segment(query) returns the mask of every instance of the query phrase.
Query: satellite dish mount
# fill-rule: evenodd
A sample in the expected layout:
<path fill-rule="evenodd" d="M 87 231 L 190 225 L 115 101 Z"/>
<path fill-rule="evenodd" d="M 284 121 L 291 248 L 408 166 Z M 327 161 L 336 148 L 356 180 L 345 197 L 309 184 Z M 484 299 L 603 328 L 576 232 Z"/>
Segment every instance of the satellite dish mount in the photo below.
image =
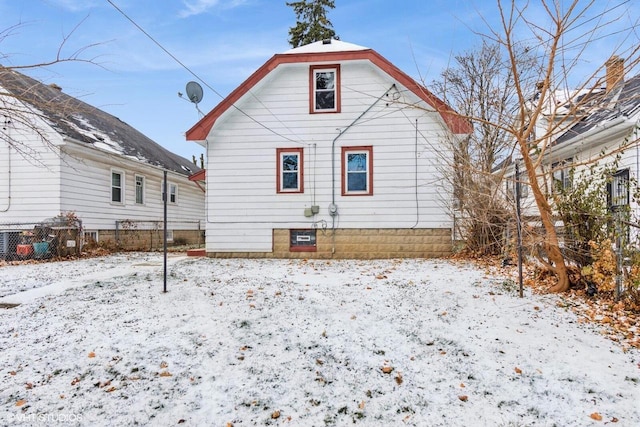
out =
<path fill-rule="evenodd" d="M 195 104 L 197 111 L 204 116 L 202 112 L 198 107 L 198 103 L 202 101 L 203 95 L 203 90 L 200 84 L 194 81 L 189 81 L 186 86 L 186 93 L 189 101 Z"/>

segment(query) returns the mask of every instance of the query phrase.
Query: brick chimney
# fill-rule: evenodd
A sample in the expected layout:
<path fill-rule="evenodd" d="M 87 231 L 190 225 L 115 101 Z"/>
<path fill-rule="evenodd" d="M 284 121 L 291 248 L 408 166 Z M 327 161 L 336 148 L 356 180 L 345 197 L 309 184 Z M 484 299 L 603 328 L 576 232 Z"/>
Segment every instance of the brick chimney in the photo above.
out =
<path fill-rule="evenodd" d="M 620 82 L 624 81 L 624 60 L 615 55 L 605 62 L 606 70 L 606 91 L 608 92 L 614 88 L 614 86 Z"/>

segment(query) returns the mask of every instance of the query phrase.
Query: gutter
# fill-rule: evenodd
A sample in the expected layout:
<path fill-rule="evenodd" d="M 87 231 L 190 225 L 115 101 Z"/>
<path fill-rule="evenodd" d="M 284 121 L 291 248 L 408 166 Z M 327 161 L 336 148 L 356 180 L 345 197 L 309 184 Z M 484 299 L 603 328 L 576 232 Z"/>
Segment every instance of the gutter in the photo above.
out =
<path fill-rule="evenodd" d="M 624 135 L 636 125 L 625 116 L 621 116 L 609 122 L 602 126 L 597 126 L 583 134 L 575 137 L 567 141 L 558 147 L 552 147 L 549 155 L 551 162 L 561 160 L 569 155 L 573 155 L 600 144 L 604 141 L 609 141 Z"/>

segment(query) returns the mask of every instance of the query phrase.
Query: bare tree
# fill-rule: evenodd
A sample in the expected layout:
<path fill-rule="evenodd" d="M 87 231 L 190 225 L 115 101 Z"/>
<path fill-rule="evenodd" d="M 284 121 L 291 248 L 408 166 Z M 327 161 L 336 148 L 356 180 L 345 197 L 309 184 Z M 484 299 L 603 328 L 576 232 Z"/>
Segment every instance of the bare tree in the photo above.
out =
<path fill-rule="evenodd" d="M 0 64 L 0 120 L 0 140 L 32 163 L 40 163 L 36 149 L 22 140 L 20 132 L 8 132 L 9 128 L 14 129 L 20 129 L 36 136 L 37 140 L 45 147 L 55 152 L 55 148 L 51 143 L 46 124 L 48 118 L 42 113 L 54 105 L 58 115 L 68 115 L 77 113 L 80 103 L 74 103 L 71 98 L 61 104 L 56 92 L 60 93 L 60 88 L 51 84 L 52 96 L 45 97 L 40 93 L 30 90 L 31 83 L 18 71 L 43 68 L 67 62 L 73 62 L 86 63 L 101 67 L 97 57 L 85 57 L 86 53 L 92 48 L 102 43 L 97 43 L 86 45 L 69 53 L 65 51 L 69 41 L 75 32 L 82 24 L 82 19 L 68 34 L 64 35 L 56 50 L 48 60 L 30 64 L 9 64 L 12 56 L 2 50 L 2 42 L 10 37 L 17 37 L 26 24 L 18 23 L 0 31 L 0 59 L 5 65 Z"/>
<path fill-rule="evenodd" d="M 624 5 L 627 1 L 620 0 L 617 5 L 607 4 L 608 9 L 596 11 L 595 6 L 603 5 L 594 1 L 572 0 L 568 2 L 559 0 L 541 0 L 538 4 L 542 7 L 533 11 L 529 2 L 504 1 L 498 0 L 500 25 L 491 29 L 485 37 L 500 45 L 507 56 L 516 94 L 517 115 L 511 124 L 491 123 L 511 135 L 517 146 L 539 214 L 544 233 L 541 242 L 540 260 L 557 278 L 557 283 L 549 290 L 555 293 L 569 289 L 567 265 L 561 250 L 551 201 L 545 187 L 549 171 L 543 169 L 543 161 L 555 138 L 564 133 L 588 114 L 592 105 L 597 104 L 597 96 L 605 80 L 604 65 L 578 80 L 572 72 L 597 41 L 613 35 L 612 23 L 617 23 L 625 16 Z M 621 30 L 629 35 L 624 44 L 612 45 L 610 54 L 625 58 L 626 67 L 633 68 L 638 62 L 638 37 L 636 31 L 636 22 L 630 21 L 626 29 L 616 28 L 617 37 L 621 40 Z M 523 48 L 536 52 L 541 66 L 538 70 L 523 69 L 518 57 Z M 568 96 L 564 101 L 556 97 L 560 93 L 568 93 L 571 87 L 581 91 L 581 97 Z M 584 159 L 585 164 L 596 159 Z"/>
<path fill-rule="evenodd" d="M 467 139 L 451 141 L 450 149 L 453 153 L 453 164 L 450 172 L 445 174 L 449 179 L 454 192 L 454 202 L 461 215 L 458 225 L 467 249 L 473 253 L 494 255 L 502 253 L 504 232 L 511 215 L 500 188 L 501 180 L 492 173 L 497 161 L 510 158 L 514 143 L 513 138 L 506 128 L 512 121 L 512 116 L 516 103 L 516 92 L 513 83 L 513 71 L 506 62 L 500 45 L 485 40 L 480 47 L 454 57 L 454 63 L 442 72 L 441 78 L 432 84 L 433 89 L 444 101 L 458 112 L 474 120 L 474 131 Z M 523 50 L 516 59 L 530 68 L 535 66 L 535 58 Z"/>

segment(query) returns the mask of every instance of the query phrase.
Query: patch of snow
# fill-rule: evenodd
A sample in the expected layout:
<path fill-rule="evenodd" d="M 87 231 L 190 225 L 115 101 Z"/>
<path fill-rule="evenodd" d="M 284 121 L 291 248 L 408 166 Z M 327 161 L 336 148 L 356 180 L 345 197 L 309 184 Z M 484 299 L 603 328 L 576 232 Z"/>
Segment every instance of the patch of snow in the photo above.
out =
<path fill-rule="evenodd" d="M 559 299 L 553 295 L 518 298 L 514 280 L 465 263 L 441 260 L 332 261 L 221 259 L 175 257 L 170 262 L 166 294 L 162 292 L 162 254 L 129 254 L 86 260 L 0 267 L 0 286 L 6 303 L 32 293 L 16 308 L 0 310 L 0 346 L 3 360 L 0 381 L 0 424 L 37 424 L 38 417 L 66 417 L 67 425 L 261 425 L 466 426 L 471 425 L 586 426 L 617 422 L 621 426 L 640 425 L 640 354 L 635 350 L 624 351 L 588 325 L 578 323 L 574 314 L 558 306 Z M 12 296 L 6 294 L 16 286 L 26 292 Z"/>
<path fill-rule="evenodd" d="M 64 121 L 70 126 L 74 128 L 79 133 L 86 136 L 90 139 L 94 141 L 93 145 L 98 148 L 117 154 L 123 154 L 124 151 L 122 147 L 118 142 L 113 140 L 110 136 L 101 130 L 96 128 L 82 116 L 77 114 L 72 117 L 83 125 L 79 126 L 72 121 Z"/>
<path fill-rule="evenodd" d="M 322 41 L 315 42 L 285 51 L 284 54 L 312 53 L 335 52 L 366 50 L 369 48 L 339 40 L 332 39 L 330 43 L 326 44 Z"/>

